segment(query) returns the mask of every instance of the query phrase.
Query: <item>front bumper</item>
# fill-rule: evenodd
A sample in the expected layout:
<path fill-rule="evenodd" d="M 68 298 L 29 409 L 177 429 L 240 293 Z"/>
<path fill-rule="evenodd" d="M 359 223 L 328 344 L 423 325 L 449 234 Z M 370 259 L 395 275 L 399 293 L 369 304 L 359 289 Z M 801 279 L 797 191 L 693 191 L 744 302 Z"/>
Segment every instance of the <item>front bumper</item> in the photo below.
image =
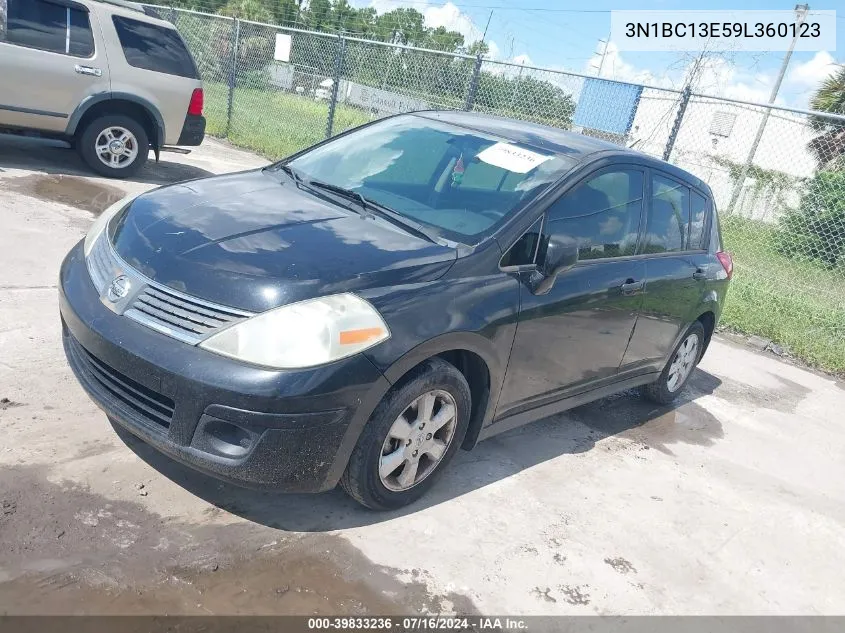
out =
<path fill-rule="evenodd" d="M 80 242 L 62 263 L 59 288 L 64 348 L 69 363 L 81 385 L 112 420 L 171 458 L 205 473 L 242 486 L 298 492 L 317 492 L 333 488 L 343 471 L 361 430 L 390 384 L 366 357 L 359 355 L 319 368 L 296 371 L 277 371 L 249 366 L 173 339 L 116 314 L 103 305 L 89 277 Z"/>

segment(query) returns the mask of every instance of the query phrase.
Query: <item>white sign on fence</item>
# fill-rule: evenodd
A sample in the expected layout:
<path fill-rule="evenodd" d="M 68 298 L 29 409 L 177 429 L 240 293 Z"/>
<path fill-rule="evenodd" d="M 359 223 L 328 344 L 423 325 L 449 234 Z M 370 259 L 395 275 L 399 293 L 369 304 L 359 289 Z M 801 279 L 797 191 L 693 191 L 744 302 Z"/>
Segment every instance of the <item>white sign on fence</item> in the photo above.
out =
<path fill-rule="evenodd" d="M 276 33 L 274 58 L 276 61 L 290 62 L 291 46 L 292 40 L 290 34 Z"/>
<path fill-rule="evenodd" d="M 369 110 L 374 110 L 378 112 L 397 113 L 430 109 L 430 105 L 426 102 L 418 99 L 352 82 L 344 81 L 341 85 L 341 93 L 345 102 Z"/>

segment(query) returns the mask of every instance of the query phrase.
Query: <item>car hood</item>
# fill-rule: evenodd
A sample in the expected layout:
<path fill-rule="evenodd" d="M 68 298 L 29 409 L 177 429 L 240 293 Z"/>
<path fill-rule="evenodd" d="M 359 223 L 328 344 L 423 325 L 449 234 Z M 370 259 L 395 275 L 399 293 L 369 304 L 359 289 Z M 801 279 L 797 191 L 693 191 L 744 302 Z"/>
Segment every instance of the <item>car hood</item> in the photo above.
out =
<path fill-rule="evenodd" d="M 199 180 L 161 188 L 138 197 L 111 229 L 114 248 L 125 262 L 156 282 L 204 299 L 252 311 L 260 311 L 299 300 L 330 294 L 398 284 L 429 281 L 442 276 L 456 259 L 456 250 L 413 235 L 385 220 L 362 215 L 302 189 L 284 175 L 276 172 L 253 171 Z"/>

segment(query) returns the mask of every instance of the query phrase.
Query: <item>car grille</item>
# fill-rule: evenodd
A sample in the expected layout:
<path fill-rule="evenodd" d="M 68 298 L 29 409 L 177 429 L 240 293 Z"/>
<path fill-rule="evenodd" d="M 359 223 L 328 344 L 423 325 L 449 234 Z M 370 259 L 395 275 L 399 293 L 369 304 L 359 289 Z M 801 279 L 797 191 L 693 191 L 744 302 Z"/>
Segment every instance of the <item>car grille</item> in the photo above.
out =
<path fill-rule="evenodd" d="M 83 372 L 99 393 L 101 399 L 111 400 L 129 409 L 142 420 L 152 424 L 153 428 L 168 429 L 173 416 L 175 405 L 174 401 L 163 395 L 138 383 L 114 369 L 90 353 L 70 335 L 66 335 L 69 354 L 79 371 Z"/>
<path fill-rule="evenodd" d="M 111 250 L 107 238 L 101 236 L 95 243 L 86 261 L 92 282 L 99 293 L 102 293 L 106 286 L 115 276 L 115 263 L 111 255 Z"/>
<path fill-rule="evenodd" d="M 119 275 L 127 276 L 132 293 L 124 301 L 112 302 L 104 299 L 103 303 L 112 310 L 150 328 L 191 345 L 197 344 L 221 329 L 253 316 L 252 313 L 213 303 L 179 292 L 150 280 L 124 262 L 113 249 L 106 235 L 97 240 L 87 259 L 88 270 L 93 284 L 102 297 L 108 285 Z"/>
<path fill-rule="evenodd" d="M 190 343 L 197 343 L 219 329 L 246 318 L 248 314 L 208 303 L 176 293 L 162 287 L 148 284 L 124 314 L 129 317 L 147 326 Z"/>

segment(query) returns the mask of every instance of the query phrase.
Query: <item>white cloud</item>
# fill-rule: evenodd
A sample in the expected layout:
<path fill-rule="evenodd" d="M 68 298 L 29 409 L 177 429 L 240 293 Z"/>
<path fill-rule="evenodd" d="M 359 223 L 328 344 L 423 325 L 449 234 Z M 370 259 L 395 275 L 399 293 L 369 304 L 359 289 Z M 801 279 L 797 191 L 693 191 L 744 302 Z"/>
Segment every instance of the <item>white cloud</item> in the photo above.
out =
<path fill-rule="evenodd" d="M 426 25 L 433 28 L 443 27 L 448 30 L 460 32 L 464 37 L 467 43 L 481 39 L 482 32 L 475 25 L 470 17 L 460 11 L 460 9 L 451 2 L 448 2 L 441 6 L 427 6 L 421 11 L 425 17 Z"/>
<path fill-rule="evenodd" d="M 837 68 L 835 59 L 826 51 L 819 51 L 808 61 L 794 66 L 790 69 L 787 75 L 786 81 L 798 88 L 800 87 L 814 90 L 820 85 L 822 81 L 835 72 Z"/>
<path fill-rule="evenodd" d="M 442 5 L 432 4 L 427 0 L 410 0 L 399 2 L 392 0 L 371 0 L 367 5 L 374 8 L 379 15 L 400 8 L 412 8 L 423 14 L 426 26 L 432 28 L 444 27 L 448 30 L 459 32 L 464 36 L 465 44 L 468 45 L 482 38 L 483 32 L 474 22 L 470 16 L 463 12 L 453 3 L 449 1 Z M 486 40 L 489 48 L 488 58 L 495 59 L 500 55 L 500 48 L 493 40 Z M 354 2 L 352 3 L 360 6 L 362 3 Z"/>
<path fill-rule="evenodd" d="M 741 63 L 723 55 L 712 55 L 704 58 L 697 69 L 693 88 L 697 92 L 755 102 L 767 103 L 776 78 L 776 70 L 761 72 L 746 67 Z M 689 59 L 663 68 L 653 68 L 639 67 L 624 58 L 613 41 L 607 45 L 607 50 L 600 77 L 645 84 L 658 87 L 679 89 L 684 85 L 691 72 L 697 56 L 691 53 Z M 820 52 L 807 62 L 793 65 L 786 77 L 776 103 L 805 108 L 809 91 L 818 85 L 822 79 L 835 70 L 834 61 L 828 52 Z M 595 53 L 587 62 L 583 70 L 587 74 L 595 74 L 601 62 L 601 53 Z"/>
<path fill-rule="evenodd" d="M 601 77 L 664 87 L 672 87 L 675 82 L 667 72 L 656 74 L 650 70 L 636 67 L 623 59 L 617 45 L 612 41 L 606 44 L 606 51 L 603 51 L 604 61 L 602 62 L 602 53 L 596 52 L 586 63 L 584 71 L 589 74 L 594 74 L 599 67 L 601 67 Z"/>

